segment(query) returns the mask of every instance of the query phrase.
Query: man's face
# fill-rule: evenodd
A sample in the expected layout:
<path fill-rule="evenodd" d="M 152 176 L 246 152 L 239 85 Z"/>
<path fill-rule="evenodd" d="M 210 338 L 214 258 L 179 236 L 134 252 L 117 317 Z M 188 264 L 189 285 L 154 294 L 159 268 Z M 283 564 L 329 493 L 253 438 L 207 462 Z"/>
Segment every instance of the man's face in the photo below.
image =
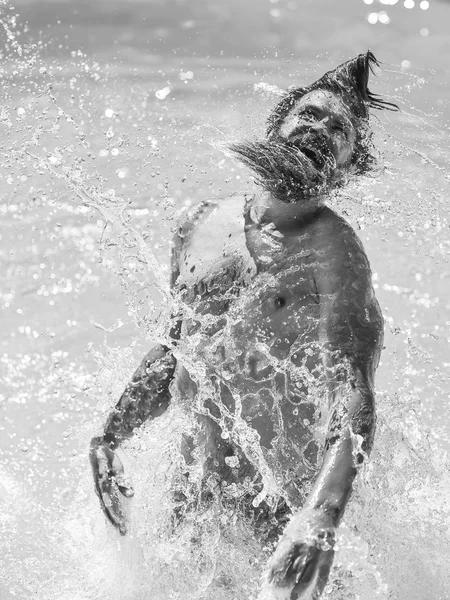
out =
<path fill-rule="evenodd" d="M 266 139 L 235 144 L 231 148 L 239 158 L 257 174 L 258 182 L 280 200 L 287 203 L 297 202 L 310 198 L 323 196 L 346 181 L 354 153 L 357 149 L 357 138 L 353 115 L 342 99 L 332 92 L 317 90 L 307 94 L 295 103 L 277 130 L 272 132 Z"/>
<path fill-rule="evenodd" d="M 319 170 L 323 170 L 325 166 L 343 168 L 349 166 L 353 154 L 356 137 L 356 131 L 351 119 L 351 112 L 340 97 L 328 91 L 316 90 L 305 95 L 295 104 L 282 123 L 277 133 L 279 137 L 296 146 Z"/>

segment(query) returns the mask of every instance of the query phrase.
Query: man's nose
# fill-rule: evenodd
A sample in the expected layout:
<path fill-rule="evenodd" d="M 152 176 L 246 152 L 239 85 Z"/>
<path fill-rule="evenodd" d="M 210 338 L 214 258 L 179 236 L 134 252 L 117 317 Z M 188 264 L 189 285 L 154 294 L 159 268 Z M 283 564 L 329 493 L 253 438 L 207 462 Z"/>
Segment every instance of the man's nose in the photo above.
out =
<path fill-rule="evenodd" d="M 308 129 L 311 131 L 315 131 L 324 135 L 328 138 L 330 137 L 330 133 L 327 124 L 328 126 L 328 118 L 326 118 L 310 123 Z"/>

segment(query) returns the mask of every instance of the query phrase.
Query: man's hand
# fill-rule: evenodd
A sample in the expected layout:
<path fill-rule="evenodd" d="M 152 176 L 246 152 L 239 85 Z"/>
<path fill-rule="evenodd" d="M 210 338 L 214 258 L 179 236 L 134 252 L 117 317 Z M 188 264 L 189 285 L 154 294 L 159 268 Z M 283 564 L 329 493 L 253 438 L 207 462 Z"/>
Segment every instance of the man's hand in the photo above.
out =
<path fill-rule="evenodd" d="M 101 506 L 108 520 L 119 530 L 122 535 L 126 534 L 125 516 L 121 502 L 121 495 L 129 498 L 134 495 L 134 491 L 125 481 L 123 464 L 117 455 L 105 441 L 103 437 L 96 437 L 91 440 L 90 451 L 90 459 L 93 471 L 95 486 L 98 497 L 99 497 Z"/>
<path fill-rule="evenodd" d="M 308 598 L 315 600 L 319 599 L 327 582 L 334 555 L 333 549 L 335 534 L 335 528 L 332 517 L 319 509 L 304 509 L 292 518 L 286 528 L 268 565 L 268 587 L 270 591 L 270 597 L 279 600 L 299 600 L 305 597 L 304 593 L 309 589 L 311 594 Z"/>

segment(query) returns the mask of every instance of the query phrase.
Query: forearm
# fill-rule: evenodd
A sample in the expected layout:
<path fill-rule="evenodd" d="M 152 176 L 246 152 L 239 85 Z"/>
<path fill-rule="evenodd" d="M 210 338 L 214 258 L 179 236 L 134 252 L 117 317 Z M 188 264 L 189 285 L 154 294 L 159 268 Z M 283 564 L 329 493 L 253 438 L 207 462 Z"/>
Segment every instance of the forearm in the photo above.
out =
<path fill-rule="evenodd" d="M 347 503 L 352 491 L 353 481 L 357 471 L 353 454 L 353 446 L 350 434 L 342 436 L 330 447 L 325 452 L 321 468 L 313 487 L 309 495 L 305 504 L 305 508 L 321 509 L 332 517 L 336 526 L 338 524 L 343 514 Z"/>
<path fill-rule="evenodd" d="M 166 346 L 158 345 L 147 354 L 125 390 L 115 408 L 109 416 L 104 431 L 104 440 L 113 448 L 119 445 L 123 440 L 131 437 L 135 429 L 143 424 L 146 420 L 158 417 L 167 409 L 171 398 L 169 387 L 173 377 L 176 364 L 176 360 L 170 350 Z"/>
<path fill-rule="evenodd" d="M 357 472 L 357 468 L 369 453 L 372 446 L 375 427 L 375 416 L 374 399 L 371 390 L 364 387 L 353 391 L 347 404 L 342 402 L 333 411 L 328 430 L 323 460 L 321 468 L 305 506 L 309 508 L 320 508 L 332 516 L 337 525 L 342 516 L 353 489 L 353 482 Z"/>

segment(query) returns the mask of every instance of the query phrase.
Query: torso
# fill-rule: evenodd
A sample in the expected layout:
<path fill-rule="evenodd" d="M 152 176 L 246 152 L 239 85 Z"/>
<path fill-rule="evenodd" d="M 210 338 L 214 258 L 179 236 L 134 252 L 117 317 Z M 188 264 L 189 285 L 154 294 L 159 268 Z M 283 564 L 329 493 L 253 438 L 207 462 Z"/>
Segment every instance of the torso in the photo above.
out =
<path fill-rule="evenodd" d="M 179 271 L 175 284 L 191 313 L 184 316 L 180 351 L 187 353 L 187 368 L 179 368 L 178 385 L 181 397 L 189 398 L 199 416 L 206 453 L 205 470 L 217 473 L 219 481 L 238 485 L 247 477 L 254 478 L 262 458 L 273 472 L 280 492 L 292 506 L 301 506 L 309 485 L 319 466 L 324 414 L 327 404 L 319 342 L 319 300 L 315 285 L 314 273 L 321 258 L 315 247 L 315 217 L 303 226 L 283 235 L 254 221 L 246 197 L 236 196 L 219 203 L 205 204 L 181 229 L 177 260 Z M 254 437 L 255 432 L 259 435 L 260 455 L 255 455 L 246 445 L 246 438 Z M 199 389 L 195 382 L 209 381 L 209 387 Z M 231 456 L 238 456 L 239 464 L 235 465 Z"/>

